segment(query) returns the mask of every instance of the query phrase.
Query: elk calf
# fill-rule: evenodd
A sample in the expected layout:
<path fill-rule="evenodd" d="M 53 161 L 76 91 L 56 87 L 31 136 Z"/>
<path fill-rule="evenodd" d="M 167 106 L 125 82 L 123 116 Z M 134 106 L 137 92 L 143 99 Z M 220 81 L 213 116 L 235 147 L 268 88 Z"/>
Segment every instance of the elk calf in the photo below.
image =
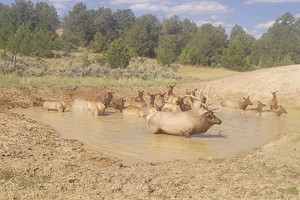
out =
<path fill-rule="evenodd" d="M 264 110 L 258 113 L 257 115 L 260 116 L 264 117 L 265 116 L 281 116 L 281 114 L 287 114 L 286 110 L 280 105 L 278 110 Z"/>
<path fill-rule="evenodd" d="M 130 105 L 142 108 L 143 107 L 147 107 L 147 105 L 143 98 L 144 92 L 145 91 L 138 91 L 138 95 Z"/>
<path fill-rule="evenodd" d="M 204 133 L 211 127 L 215 124 L 220 124 L 223 122 L 212 113 L 214 112 L 208 112 L 202 115 L 192 115 L 188 113 L 184 112 L 160 112 L 158 111 L 147 116 L 147 121 L 150 126 L 152 134 L 156 134 L 161 131 L 167 134 L 181 136 L 189 137 L 191 135 L 195 134 Z"/>
<path fill-rule="evenodd" d="M 141 108 L 134 106 L 131 105 L 124 107 L 125 101 L 126 100 L 122 98 L 121 100 L 121 104 L 117 105 L 115 105 L 115 109 L 120 110 L 121 113 L 127 115 L 142 117 L 146 117 L 146 114 L 145 113 Z"/>
<path fill-rule="evenodd" d="M 252 108 L 246 109 L 241 112 L 244 114 L 256 114 L 260 112 L 261 112 L 263 107 L 265 106 L 267 106 L 259 101 L 258 102 L 257 108 Z"/>
<path fill-rule="evenodd" d="M 240 109 L 244 110 L 246 109 L 248 105 L 253 105 L 251 101 L 250 102 L 250 98 L 249 96 L 246 98 L 243 97 L 244 101 L 242 102 L 229 99 L 224 99 L 221 103 L 221 104 L 223 107 L 227 107 L 235 109 Z"/>
<path fill-rule="evenodd" d="M 271 101 L 270 102 L 270 108 L 273 109 L 277 109 L 278 108 L 277 103 L 277 96 L 276 95 L 277 91 L 273 92 L 271 92 L 273 97 Z"/>
<path fill-rule="evenodd" d="M 42 106 L 48 110 L 49 111 L 55 111 L 64 112 L 66 107 L 66 103 L 62 101 L 54 100 L 43 100 L 42 97 L 38 99 L 37 100 L 34 104 L 36 105 L 34 106 Z"/>

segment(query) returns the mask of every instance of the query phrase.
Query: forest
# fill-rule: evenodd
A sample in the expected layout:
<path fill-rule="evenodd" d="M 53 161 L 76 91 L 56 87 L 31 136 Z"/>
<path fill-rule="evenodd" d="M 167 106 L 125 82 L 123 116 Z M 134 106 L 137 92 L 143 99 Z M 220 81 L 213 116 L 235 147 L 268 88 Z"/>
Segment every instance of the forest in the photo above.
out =
<path fill-rule="evenodd" d="M 76 4 L 63 19 L 59 19 L 56 9 L 51 5 L 44 2 L 33 3 L 25 0 L 17 0 L 11 5 L 0 4 L 0 40 L 1 58 L 8 58 L 15 66 L 20 55 L 38 59 L 55 57 L 55 51 L 60 51 L 68 53 L 84 48 L 99 55 L 97 59 L 99 63 L 108 64 L 111 68 L 124 69 L 128 66 L 130 60 L 136 57 L 153 58 L 164 66 L 169 66 L 173 63 L 179 63 L 184 65 L 201 66 L 216 68 L 224 68 L 237 71 L 248 71 L 263 68 L 300 63 L 300 18 L 296 19 L 292 14 L 288 12 L 277 18 L 274 23 L 261 38 L 257 39 L 248 33 L 239 25 L 234 26 L 229 36 L 225 33 L 225 28 L 221 26 L 216 27 L 211 24 L 207 23 L 199 27 L 192 21 L 188 19 L 181 19 L 177 16 L 159 20 L 155 15 L 149 14 L 138 17 L 129 9 L 113 11 L 109 8 L 100 7 L 96 9 L 88 10 L 85 4 L 81 2 Z"/>

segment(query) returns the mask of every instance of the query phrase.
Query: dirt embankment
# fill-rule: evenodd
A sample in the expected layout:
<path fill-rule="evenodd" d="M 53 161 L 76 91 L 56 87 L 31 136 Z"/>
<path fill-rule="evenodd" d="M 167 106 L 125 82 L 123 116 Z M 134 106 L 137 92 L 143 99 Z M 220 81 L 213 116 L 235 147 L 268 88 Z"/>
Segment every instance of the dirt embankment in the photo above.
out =
<path fill-rule="evenodd" d="M 91 153 L 84 150 L 83 146 L 79 142 L 61 139 L 58 134 L 50 127 L 23 116 L 10 113 L 6 108 L 32 106 L 35 97 L 66 99 L 71 95 L 76 98 L 80 96 L 91 99 L 103 94 L 108 90 L 114 90 L 117 96 L 132 97 L 136 95 L 138 89 L 143 89 L 150 92 L 165 91 L 165 87 L 133 88 L 69 88 L 53 87 L 51 88 L 0 88 L 0 95 L 0 199 L 140 199 L 278 199 L 299 199 L 300 183 L 300 131 L 288 133 L 271 143 L 233 159 L 184 161 L 176 161 L 165 163 L 148 163 L 131 166 L 120 166 L 113 160 L 102 155 L 95 156 Z M 270 99 L 269 91 L 278 90 L 279 101 L 284 105 L 291 107 L 299 105 L 293 102 L 299 98 L 299 77 L 292 74 L 299 74 L 299 66 L 287 66 L 287 67 L 267 69 L 248 73 L 212 82 L 213 90 L 220 88 L 218 96 L 227 97 L 232 95 L 237 98 L 241 95 L 250 95 L 255 99 L 265 98 L 265 100 Z M 183 93 L 190 87 L 200 87 L 200 84 L 189 84 L 177 86 L 175 93 Z M 277 77 L 272 86 L 266 86 L 278 73 L 288 78 Z M 265 73 L 262 77 L 258 78 L 259 71 Z M 289 95 L 284 98 L 281 94 Z"/>

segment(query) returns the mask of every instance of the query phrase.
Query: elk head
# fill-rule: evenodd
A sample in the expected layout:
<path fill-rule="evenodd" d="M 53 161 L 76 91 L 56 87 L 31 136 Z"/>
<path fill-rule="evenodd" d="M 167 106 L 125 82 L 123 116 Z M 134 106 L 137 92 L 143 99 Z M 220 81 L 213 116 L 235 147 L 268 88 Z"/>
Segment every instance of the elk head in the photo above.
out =
<path fill-rule="evenodd" d="M 279 109 L 279 111 L 278 112 L 282 114 L 287 114 L 287 112 L 280 104 Z"/>
<path fill-rule="evenodd" d="M 162 104 L 165 104 L 165 100 L 164 97 L 166 93 L 165 91 L 165 93 L 161 94 L 163 93 L 159 93 L 159 94 L 161 101 Z"/>
<path fill-rule="evenodd" d="M 247 107 L 249 105 L 253 105 L 253 104 L 250 100 L 250 96 L 249 96 L 246 98 L 243 97 L 244 101 L 243 100 L 242 105 Z"/>
<path fill-rule="evenodd" d="M 259 101 L 258 102 L 257 110 L 260 111 L 262 110 L 262 107 L 267 106 Z"/>
<path fill-rule="evenodd" d="M 212 111 L 209 111 L 203 114 L 203 116 L 204 116 L 206 120 L 209 124 L 211 126 L 215 124 L 220 124 L 223 122 L 217 117 L 216 117 Z"/>
<path fill-rule="evenodd" d="M 176 85 L 175 83 L 174 85 L 170 85 L 166 88 L 168 88 L 168 96 L 174 95 L 173 94 L 173 90 Z"/>
<path fill-rule="evenodd" d="M 157 96 L 157 94 L 150 94 L 149 92 L 147 93 L 150 97 L 150 105 L 154 105 L 155 96 Z"/>

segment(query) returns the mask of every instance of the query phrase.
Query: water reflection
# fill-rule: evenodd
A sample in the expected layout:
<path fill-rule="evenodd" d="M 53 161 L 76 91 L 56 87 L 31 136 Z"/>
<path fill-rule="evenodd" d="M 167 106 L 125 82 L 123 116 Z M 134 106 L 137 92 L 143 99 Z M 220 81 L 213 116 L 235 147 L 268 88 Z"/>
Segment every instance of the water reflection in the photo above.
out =
<path fill-rule="evenodd" d="M 192 138 L 173 136 L 162 134 L 154 135 L 150 134 L 150 129 L 145 119 L 132 116 L 125 116 L 114 110 L 108 110 L 105 116 L 94 116 L 86 111 L 76 110 L 68 110 L 64 113 L 54 112 L 49 112 L 41 108 L 31 108 L 27 109 L 14 109 L 13 112 L 25 114 L 29 117 L 42 122 L 48 124 L 61 134 L 63 138 L 76 139 L 84 143 L 88 149 L 106 154 L 121 159 L 122 163 L 127 164 L 131 164 L 139 162 L 162 162 L 177 159 L 182 159 L 186 160 L 211 157 L 216 158 L 226 158 L 233 157 L 255 147 L 260 146 L 276 138 L 278 134 L 300 129 L 300 125 L 297 120 L 300 116 L 300 110 L 295 109 L 287 110 L 289 115 L 284 115 L 280 117 L 263 118 L 255 116 L 243 116 L 239 110 L 224 109 L 222 112 L 215 114 L 224 122 L 219 126 L 213 126 L 206 134 L 193 136 Z"/>

